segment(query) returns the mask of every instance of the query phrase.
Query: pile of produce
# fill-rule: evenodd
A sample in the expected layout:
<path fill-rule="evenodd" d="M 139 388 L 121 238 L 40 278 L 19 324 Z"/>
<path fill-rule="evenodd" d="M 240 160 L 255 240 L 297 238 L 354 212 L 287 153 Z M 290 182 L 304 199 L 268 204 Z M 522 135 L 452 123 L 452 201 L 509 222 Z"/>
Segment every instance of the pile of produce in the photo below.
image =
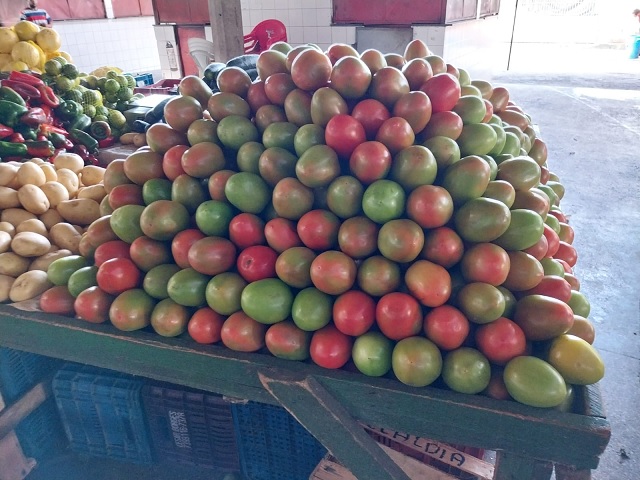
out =
<path fill-rule="evenodd" d="M 432 384 L 468 394 L 482 393 L 539 407 L 570 408 L 572 385 L 598 382 L 605 372 L 602 361 L 592 344 L 595 332 L 588 318 L 590 307 L 573 269 L 577 261 L 572 229 L 560 206 L 565 188 L 549 169 L 546 144 L 537 136 L 530 117 L 510 99 L 508 90 L 469 77 L 467 72 L 446 63 L 416 39 L 401 55 L 369 50 L 359 54 L 349 45 L 334 44 L 324 53 L 311 44 L 293 47 L 280 42 L 257 57 L 257 82 L 239 67 L 225 67 L 216 76 L 217 94 L 196 76 L 185 77 L 180 84 L 180 96 L 170 99 L 164 110 L 165 121 L 147 129 L 147 146 L 107 166 L 103 184 L 106 197 L 99 203 L 101 216 L 84 231 L 78 247 L 87 264 L 77 269 L 76 260 L 59 259 L 49 265 L 49 280 L 58 286 L 44 293 L 39 304 L 44 311 L 73 315 L 90 322 L 109 322 L 125 331 L 149 328 L 166 337 L 188 333 L 198 343 L 218 343 L 236 351 L 265 352 L 289 360 L 309 361 L 326 368 L 350 368 L 370 376 L 389 376 L 415 388 Z"/>
<path fill-rule="evenodd" d="M 0 27 L 0 71 L 6 72 L 13 71 L 24 71 L 28 70 L 37 73 L 43 73 L 45 62 L 51 58 L 62 57 L 71 60 L 66 52 L 60 51 L 61 41 L 58 33 L 53 28 L 42 28 L 30 21 L 21 21 L 10 27 Z"/>

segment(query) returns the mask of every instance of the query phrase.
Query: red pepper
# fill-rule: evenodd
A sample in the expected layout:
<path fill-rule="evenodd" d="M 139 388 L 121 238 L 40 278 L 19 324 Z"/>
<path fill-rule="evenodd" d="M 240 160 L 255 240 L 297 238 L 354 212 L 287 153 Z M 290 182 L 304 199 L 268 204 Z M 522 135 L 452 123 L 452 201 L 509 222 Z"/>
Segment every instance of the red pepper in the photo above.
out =
<path fill-rule="evenodd" d="M 48 124 L 52 123 L 53 119 L 53 113 L 52 108 L 47 105 L 42 104 L 44 105 L 40 105 L 40 107 L 43 111 L 44 112 L 47 119 L 46 124 Z"/>
<path fill-rule="evenodd" d="M 89 156 L 89 152 L 87 148 L 84 145 L 80 144 L 75 144 L 73 148 L 73 153 L 75 153 L 79 155 L 83 160 L 87 161 Z"/>
<path fill-rule="evenodd" d="M 59 98 L 55 94 L 51 87 L 43 84 L 37 87 L 40 92 L 41 96 L 40 97 L 42 104 L 46 105 L 52 108 L 55 108 L 59 106 L 60 102 Z"/>
<path fill-rule="evenodd" d="M 0 139 L 6 138 L 14 133 L 14 130 L 11 128 L 4 125 L 0 124 Z"/>
<path fill-rule="evenodd" d="M 37 135 L 36 140 L 39 141 L 45 141 L 50 140 L 44 135 Z"/>
<path fill-rule="evenodd" d="M 9 80 L 19 81 L 27 84 L 35 86 L 39 86 L 44 85 L 43 80 L 31 74 L 21 72 L 17 71 L 12 71 L 9 76 Z"/>
<path fill-rule="evenodd" d="M 45 123 L 47 120 L 45 112 L 39 107 L 32 107 L 20 118 L 20 122 L 30 127 L 36 127 L 40 125 Z"/>
<path fill-rule="evenodd" d="M 31 142 L 25 142 L 25 145 L 27 145 L 27 151 L 30 156 L 33 157 L 45 158 L 50 157 L 55 153 L 55 149 L 52 143 L 48 141 L 33 141 Z"/>
<path fill-rule="evenodd" d="M 25 140 L 22 134 L 15 132 L 7 138 L 4 140 L 14 143 L 25 143 Z"/>
<path fill-rule="evenodd" d="M 49 133 L 56 133 L 61 134 L 67 136 L 69 135 L 68 131 L 63 128 L 48 123 L 44 123 L 39 126 L 38 133 L 45 135 Z"/>
<path fill-rule="evenodd" d="M 89 154 L 87 159 L 84 161 L 89 165 L 99 166 L 100 164 L 100 162 L 98 158 L 92 154 Z"/>
<path fill-rule="evenodd" d="M 101 148 L 107 148 L 115 144 L 116 140 L 114 136 L 110 136 L 106 138 L 98 141 L 98 147 Z"/>
<path fill-rule="evenodd" d="M 51 163 L 53 163 L 57 156 L 61 153 L 67 152 L 65 151 L 67 150 L 63 148 L 59 148 L 54 150 L 54 154 L 50 157 L 46 159 Z"/>
<path fill-rule="evenodd" d="M 33 99 L 40 99 L 41 95 L 40 91 L 36 87 L 23 81 L 9 80 L 6 79 L 1 81 L 1 85 L 12 89 L 26 101 Z"/>

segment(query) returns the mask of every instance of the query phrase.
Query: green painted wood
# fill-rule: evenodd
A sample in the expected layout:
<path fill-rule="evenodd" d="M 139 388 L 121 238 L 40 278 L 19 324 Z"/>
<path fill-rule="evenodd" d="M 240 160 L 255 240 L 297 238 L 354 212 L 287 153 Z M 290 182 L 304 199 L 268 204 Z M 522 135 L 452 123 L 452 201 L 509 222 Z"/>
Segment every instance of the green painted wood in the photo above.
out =
<path fill-rule="evenodd" d="M 604 450 L 610 437 L 610 428 L 606 418 L 533 408 L 512 402 L 498 401 L 480 396 L 470 396 L 435 388 L 411 388 L 391 379 L 370 378 L 344 371 L 330 371 L 310 364 L 281 360 L 268 355 L 233 352 L 223 347 L 199 345 L 186 338 L 164 338 L 147 331 L 121 332 L 108 325 L 95 325 L 64 317 L 34 312 L 19 311 L 9 306 L 0 306 L 0 344 L 13 348 L 112 369 L 231 396 L 272 404 L 278 403 L 264 388 L 258 377 L 258 372 L 265 374 L 272 370 L 282 370 L 301 375 L 311 375 L 358 421 L 440 441 L 504 451 L 588 469 L 596 468 L 599 456 Z M 597 389 L 589 389 L 589 395 L 598 397 Z"/>
<path fill-rule="evenodd" d="M 548 480 L 551 476 L 553 469 L 553 464 L 550 462 L 543 462 L 527 457 L 507 452 L 498 452 L 496 460 L 496 467 L 494 480 L 522 480 L 526 479 L 535 480 Z"/>
<path fill-rule="evenodd" d="M 358 478 L 382 480 L 410 480 L 408 476 L 393 462 L 389 456 L 383 453 L 378 445 L 351 416 L 313 377 L 296 375 L 286 372 L 271 372 L 267 374 L 259 373 L 259 378 L 266 389 L 308 430 L 346 467 Z"/>
<path fill-rule="evenodd" d="M 591 470 L 585 469 L 577 469 L 573 467 L 557 464 L 556 463 L 555 468 L 556 480 L 591 480 Z"/>

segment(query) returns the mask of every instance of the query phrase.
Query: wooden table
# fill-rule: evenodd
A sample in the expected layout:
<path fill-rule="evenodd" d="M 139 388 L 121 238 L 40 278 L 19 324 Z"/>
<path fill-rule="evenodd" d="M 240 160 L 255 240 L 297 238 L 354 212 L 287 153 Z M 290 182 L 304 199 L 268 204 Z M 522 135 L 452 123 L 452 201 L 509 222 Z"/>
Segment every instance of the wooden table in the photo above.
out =
<path fill-rule="evenodd" d="M 558 464 L 556 478 L 589 478 L 609 440 L 610 426 L 603 412 L 598 386 L 577 389 L 577 414 L 529 407 L 517 403 L 461 394 L 436 388 L 413 388 L 391 379 L 371 378 L 345 371 L 330 371 L 310 364 L 281 360 L 268 355 L 239 353 L 217 346 L 199 345 L 187 338 L 164 338 L 148 331 L 122 332 L 107 324 L 95 325 L 62 316 L 23 311 L 0 304 L 0 345 L 16 349 L 115 370 L 238 398 L 284 406 L 359 479 L 394 480 L 408 478 L 363 430 L 360 423 L 384 427 L 439 441 L 497 451 L 496 479 L 545 479 L 550 477 L 553 464 Z"/>

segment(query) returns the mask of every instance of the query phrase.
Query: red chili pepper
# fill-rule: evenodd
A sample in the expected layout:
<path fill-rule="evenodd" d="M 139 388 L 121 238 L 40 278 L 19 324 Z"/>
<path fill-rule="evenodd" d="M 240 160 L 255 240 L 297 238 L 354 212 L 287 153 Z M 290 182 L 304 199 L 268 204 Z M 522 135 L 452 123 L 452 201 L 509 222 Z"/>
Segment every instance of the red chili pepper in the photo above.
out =
<path fill-rule="evenodd" d="M 47 119 L 46 124 L 50 124 L 53 120 L 53 113 L 52 108 L 47 105 L 42 104 L 44 105 L 40 105 L 40 107 L 43 111 L 44 112 Z"/>
<path fill-rule="evenodd" d="M 106 138 L 98 141 L 98 147 L 101 148 L 107 148 L 115 144 L 116 140 L 114 136 L 110 136 Z"/>
<path fill-rule="evenodd" d="M 15 132 L 7 138 L 4 140 L 14 143 L 24 143 L 25 141 L 23 135 L 17 132 Z"/>
<path fill-rule="evenodd" d="M 80 144 L 75 144 L 73 148 L 73 152 L 79 155 L 82 159 L 86 161 L 87 160 L 89 156 L 89 152 L 87 148 L 84 145 Z"/>
<path fill-rule="evenodd" d="M 17 71 L 12 71 L 9 76 L 9 80 L 12 80 L 26 83 L 27 84 L 35 86 L 39 86 L 44 85 L 43 80 L 31 74 L 26 73 Z"/>
<path fill-rule="evenodd" d="M 44 123 L 39 126 L 39 128 L 38 132 L 41 134 L 45 135 L 49 133 L 56 133 L 61 134 L 67 136 L 69 135 L 68 131 L 63 128 L 48 123 Z"/>
<path fill-rule="evenodd" d="M 1 81 L 1 85 L 12 89 L 26 101 L 33 99 L 38 99 L 42 96 L 38 89 L 34 86 L 25 82 L 7 79 Z"/>
<path fill-rule="evenodd" d="M 14 133 L 14 130 L 11 128 L 4 125 L 0 124 L 0 139 L 6 138 Z"/>
<path fill-rule="evenodd" d="M 26 142 L 28 154 L 33 157 L 45 158 L 50 157 L 55 153 L 55 149 L 52 143 L 48 141 L 34 141 L 30 142 Z"/>
<path fill-rule="evenodd" d="M 47 119 L 45 112 L 39 107 L 31 107 L 25 114 L 20 117 L 20 122 L 31 127 L 36 127 L 40 125 L 46 123 Z"/>
<path fill-rule="evenodd" d="M 54 154 L 50 157 L 47 158 L 47 162 L 48 161 L 51 163 L 53 163 L 56 157 L 61 153 L 66 152 L 66 149 L 62 148 L 60 148 L 54 150 Z"/>
<path fill-rule="evenodd" d="M 99 166 L 100 164 L 100 162 L 98 158 L 92 154 L 89 154 L 88 158 L 84 161 L 89 165 Z"/>
<path fill-rule="evenodd" d="M 52 108 L 55 108 L 59 106 L 60 102 L 59 98 L 55 94 L 51 87 L 43 84 L 37 87 L 41 94 L 40 98 L 42 103 Z"/>
<path fill-rule="evenodd" d="M 36 140 L 39 141 L 46 141 L 49 139 L 44 135 L 37 135 Z"/>

